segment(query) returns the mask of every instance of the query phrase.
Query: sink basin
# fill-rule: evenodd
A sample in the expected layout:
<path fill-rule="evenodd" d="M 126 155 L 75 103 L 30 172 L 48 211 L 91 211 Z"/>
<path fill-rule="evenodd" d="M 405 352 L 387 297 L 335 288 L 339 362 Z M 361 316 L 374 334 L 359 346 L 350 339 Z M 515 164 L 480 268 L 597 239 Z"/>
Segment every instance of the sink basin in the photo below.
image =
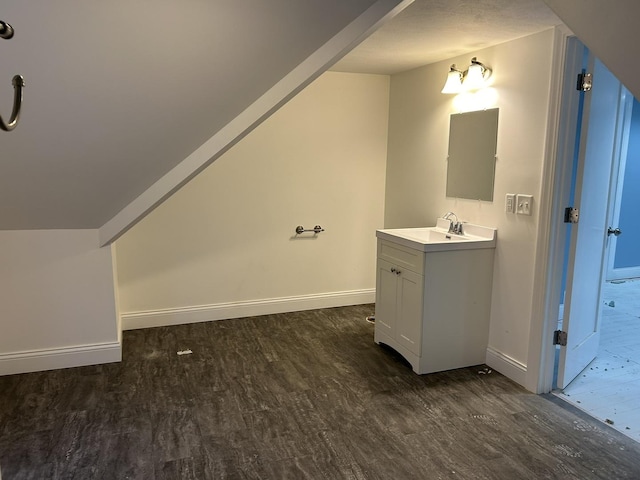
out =
<path fill-rule="evenodd" d="M 497 229 L 467 223 L 463 224 L 463 234 L 459 235 L 448 232 L 449 220 L 438 219 L 436 226 L 429 227 L 391 229 L 376 230 L 376 237 L 385 240 L 393 242 L 425 252 L 436 251 L 491 248 L 495 248 L 497 233 Z"/>

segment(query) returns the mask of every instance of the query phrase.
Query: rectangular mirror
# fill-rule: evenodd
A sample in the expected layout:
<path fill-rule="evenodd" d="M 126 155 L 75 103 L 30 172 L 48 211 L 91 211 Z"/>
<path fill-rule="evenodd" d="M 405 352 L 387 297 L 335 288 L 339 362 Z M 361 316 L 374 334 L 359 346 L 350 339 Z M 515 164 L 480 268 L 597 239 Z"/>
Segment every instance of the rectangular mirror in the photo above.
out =
<path fill-rule="evenodd" d="M 497 144 L 498 108 L 480 111 L 452 114 L 450 118 L 449 144 L 448 157 L 446 191 L 446 196 L 488 201 L 493 201 L 495 162 Z"/>

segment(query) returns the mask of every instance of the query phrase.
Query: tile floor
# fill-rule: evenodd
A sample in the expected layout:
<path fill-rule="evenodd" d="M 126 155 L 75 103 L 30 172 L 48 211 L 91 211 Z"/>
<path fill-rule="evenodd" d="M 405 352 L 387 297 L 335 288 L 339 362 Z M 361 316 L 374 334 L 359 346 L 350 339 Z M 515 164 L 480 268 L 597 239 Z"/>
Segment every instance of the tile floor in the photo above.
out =
<path fill-rule="evenodd" d="M 602 299 L 603 304 L 600 347 L 597 358 L 562 392 L 555 392 L 562 398 L 602 421 L 613 422 L 612 426 L 626 435 L 640 442 L 640 278 L 616 283 L 607 282 L 603 288 Z"/>

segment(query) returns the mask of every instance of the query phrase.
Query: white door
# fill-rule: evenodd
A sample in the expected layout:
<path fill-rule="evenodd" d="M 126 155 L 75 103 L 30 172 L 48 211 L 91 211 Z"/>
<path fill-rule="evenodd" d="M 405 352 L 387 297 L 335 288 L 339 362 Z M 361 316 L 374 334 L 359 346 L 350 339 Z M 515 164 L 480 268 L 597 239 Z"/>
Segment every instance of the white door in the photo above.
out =
<path fill-rule="evenodd" d="M 599 345 L 600 305 L 600 295 L 604 272 L 605 247 L 607 239 L 607 219 L 614 153 L 618 131 L 621 83 L 596 59 L 593 68 L 593 90 L 586 94 L 575 192 L 576 206 L 580 211 L 579 223 L 573 227 L 569 257 L 563 327 L 567 335 L 567 345 L 561 348 L 558 372 L 557 387 L 564 388 L 595 358 Z"/>
<path fill-rule="evenodd" d="M 627 248 L 635 248 L 639 240 L 637 227 L 629 229 L 629 223 L 623 224 L 625 216 L 621 219 L 621 215 L 624 186 L 634 188 L 633 184 L 625 184 L 625 175 L 627 162 L 629 142 L 638 136 L 640 132 L 631 129 L 634 106 L 634 99 L 630 92 L 623 85 L 622 94 L 624 98 L 622 105 L 622 132 L 621 143 L 617 150 L 619 154 L 614 157 L 613 175 L 616 180 L 611 190 L 609 222 L 607 223 L 614 231 L 616 228 L 627 233 L 619 239 L 617 235 L 610 235 L 608 239 L 607 250 L 608 263 L 606 281 L 628 278 L 640 277 L 640 266 L 616 266 L 616 251 L 619 241 L 628 244 Z M 626 221 L 636 216 L 626 213 Z M 632 208 L 629 201 L 624 208 Z M 631 164 L 630 169 L 638 168 Z"/>

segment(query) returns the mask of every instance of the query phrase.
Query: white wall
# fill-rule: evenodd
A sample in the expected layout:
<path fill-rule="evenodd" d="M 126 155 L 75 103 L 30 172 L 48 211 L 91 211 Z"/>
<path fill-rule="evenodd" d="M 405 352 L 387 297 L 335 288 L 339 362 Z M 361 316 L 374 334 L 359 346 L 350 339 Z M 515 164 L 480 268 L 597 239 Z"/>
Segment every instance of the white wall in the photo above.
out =
<path fill-rule="evenodd" d="M 116 242 L 120 300 L 124 328 L 132 328 L 373 301 L 375 281 L 375 228 L 382 228 L 383 220 L 389 77 L 328 72 L 323 75 Z M 298 224 L 310 229 L 318 223 L 327 230 L 316 236 L 305 234 L 296 239 L 294 229 Z"/>
<path fill-rule="evenodd" d="M 385 228 L 433 225 L 437 217 L 452 209 L 462 220 L 498 228 L 498 238 L 495 259 L 488 363 L 520 383 L 525 384 L 533 294 L 534 266 L 538 225 L 538 203 L 540 197 L 542 168 L 544 161 L 552 61 L 553 30 L 541 33 L 393 76 L 391 80 L 389 144 L 385 212 Z M 473 55 L 494 69 L 491 88 L 481 94 L 487 102 L 475 96 L 473 109 L 495 107 L 500 108 L 494 196 L 493 202 L 447 198 L 445 194 L 449 114 L 458 112 L 461 97 L 440 94 L 450 63 L 455 63 L 463 69 Z M 533 215 L 528 217 L 505 213 L 504 198 L 506 193 L 534 194 Z"/>
<path fill-rule="evenodd" d="M 115 298 L 111 247 L 98 248 L 98 230 L 47 230 L 43 231 L 0 231 L 0 375 L 75 366 L 120 360 L 121 355 Z"/>

